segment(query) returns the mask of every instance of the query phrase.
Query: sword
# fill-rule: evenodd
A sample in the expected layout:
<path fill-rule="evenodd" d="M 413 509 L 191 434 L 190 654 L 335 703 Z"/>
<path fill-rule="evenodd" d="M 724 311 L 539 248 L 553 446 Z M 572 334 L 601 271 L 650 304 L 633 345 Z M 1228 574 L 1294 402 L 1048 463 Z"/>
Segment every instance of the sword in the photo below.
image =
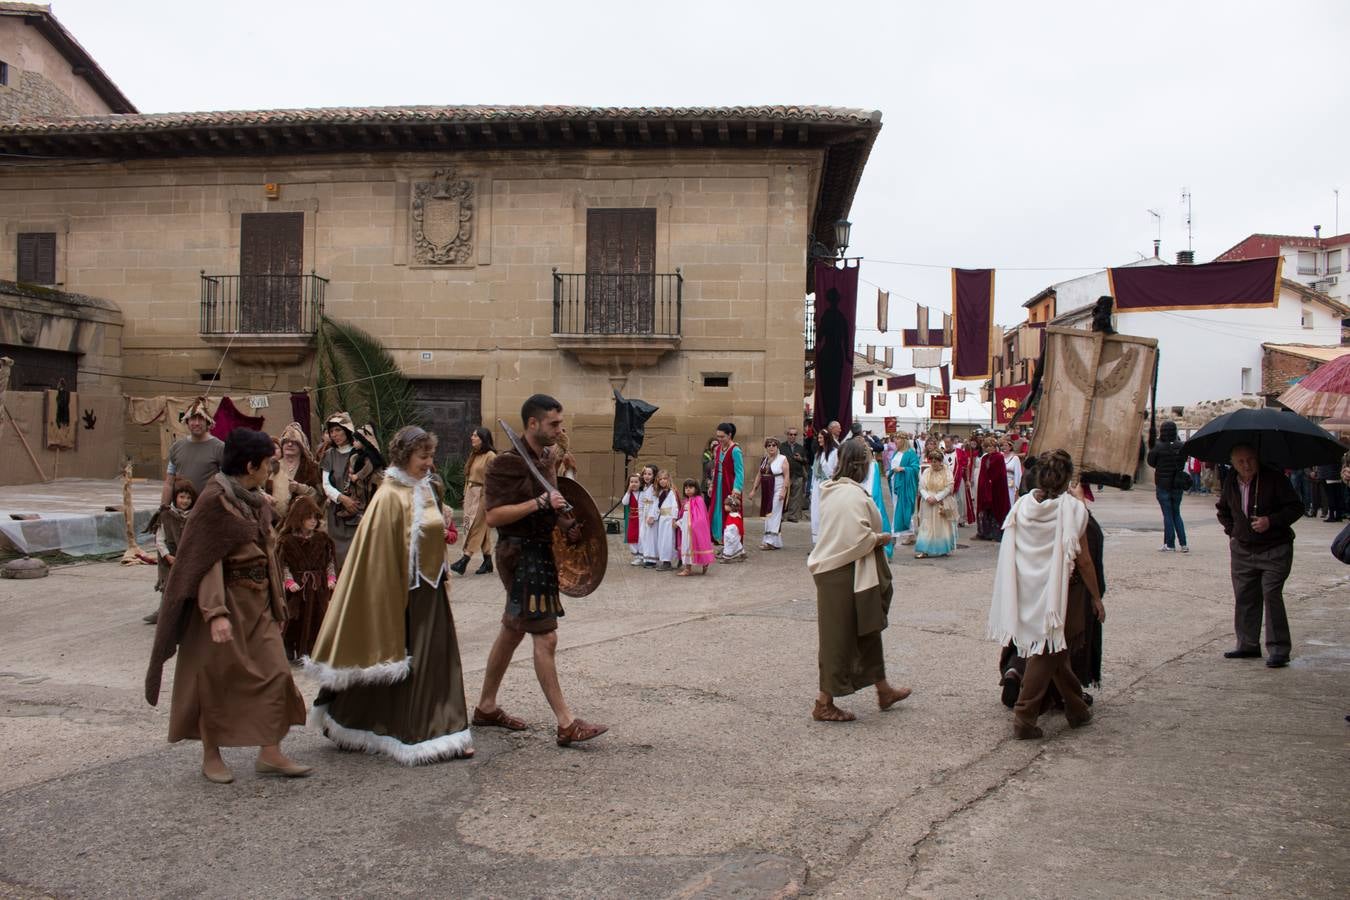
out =
<path fill-rule="evenodd" d="M 546 480 L 532 461 L 531 456 L 523 440 L 504 420 L 498 419 L 498 423 L 502 428 L 513 446 L 524 462 L 528 470 L 545 490 L 550 493 L 559 490 L 556 486 Z M 572 513 L 572 506 L 565 502 L 564 506 L 559 512 Z"/>

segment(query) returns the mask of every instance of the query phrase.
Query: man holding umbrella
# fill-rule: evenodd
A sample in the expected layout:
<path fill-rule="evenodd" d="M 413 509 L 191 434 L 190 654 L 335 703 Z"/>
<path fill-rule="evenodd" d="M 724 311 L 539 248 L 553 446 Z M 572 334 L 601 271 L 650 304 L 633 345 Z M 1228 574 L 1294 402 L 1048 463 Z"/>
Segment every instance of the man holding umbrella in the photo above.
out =
<path fill-rule="evenodd" d="M 1229 537 L 1231 577 L 1234 591 L 1236 648 L 1223 654 L 1228 659 L 1259 658 L 1263 611 L 1266 630 L 1267 668 L 1286 667 L 1292 646 L 1282 589 L 1292 567 L 1294 533 L 1291 526 L 1304 515 L 1304 505 L 1282 470 L 1323 463 L 1339 457 L 1340 446 L 1331 435 L 1299 414 L 1269 408 L 1243 409 L 1219 417 L 1204 426 L 1183 446 L 1187 456 L 1211 462 L 1230 462 L 1233 471 L 1222 485 L 1216 507 L 1218 520 Z"/>
<path fill-rule="evenodd" d="M 1226 658 L 1259 658 L 1263 605 L 1266 622 L 1267 667 L 1284 667 L 1290 658 L 1291 640 L 1282 591 L 1292 566 L 1294 533 L 1290 526 L 1304 515 L 1302 502 L 1281 470 L 1260 464 L 1256 448 L 1240 444 L 1231 451 L 1232 474 L 1224 485 L 1216 505 L 1218 518 L 1230 540 L 1230 564 L 1236 604 L 1235 615 L 1236 648 L 1224 654 Z"/>

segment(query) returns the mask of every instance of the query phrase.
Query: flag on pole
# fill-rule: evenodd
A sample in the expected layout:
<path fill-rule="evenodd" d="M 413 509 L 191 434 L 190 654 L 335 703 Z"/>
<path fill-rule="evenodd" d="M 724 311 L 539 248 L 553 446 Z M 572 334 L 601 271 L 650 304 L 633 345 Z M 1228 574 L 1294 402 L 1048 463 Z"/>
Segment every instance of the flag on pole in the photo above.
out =
<path fill-rule="evenodd" d="M 878 288 L 877 300 L 878 304 L 877 315 L 878 330 L 882 333 L 886 332 L 888 327 L 889 293 Z"/>

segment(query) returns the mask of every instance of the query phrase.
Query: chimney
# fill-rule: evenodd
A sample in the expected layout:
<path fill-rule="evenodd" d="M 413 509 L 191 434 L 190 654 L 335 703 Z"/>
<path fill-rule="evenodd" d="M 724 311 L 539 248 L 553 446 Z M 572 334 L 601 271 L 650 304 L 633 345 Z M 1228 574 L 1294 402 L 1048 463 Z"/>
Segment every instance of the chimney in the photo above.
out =
<path fill-rule="evenodd" d="M 1194 265 L 1194 250 L 1178 250 L 1176 256 L 1177 265 Z"/>
<path fill-rule="evenodd" d="M 1153 244 L 1154 254 L 1154 258 L 1158 258 L 1160 253 L 1160 239 L 1154 239 Z"/>
<path fill-rule="evenodd" d="M 1321 225 L 1314 225 L 1314 238 L 1320 238 L 1320 233 Z"/>

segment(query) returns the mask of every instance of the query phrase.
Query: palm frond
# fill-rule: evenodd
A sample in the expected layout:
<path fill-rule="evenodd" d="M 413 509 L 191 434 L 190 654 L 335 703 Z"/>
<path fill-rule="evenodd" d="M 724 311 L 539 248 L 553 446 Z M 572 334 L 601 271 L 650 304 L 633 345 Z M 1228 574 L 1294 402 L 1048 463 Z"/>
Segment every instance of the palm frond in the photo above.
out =
<path fill-rule="evenodd" d="M 358 426 L 367 422 L 371 423 L 382 446 L 387 448 L 389 440 L 398 429 L 409 424 L 425 425 L 424 419 L 417 406 L 412 386 L 392 356 L 379 340 L 355 325 L 325 316 L 320 326 L 318 392 L 326 416 L 338 409 L 346 409 Z"/>
<path fill-rule="evenodd" d="M 445 502 L 458 510 L 461 506 L 463 501 L 465 481 L 465 464 L 462 458 L 453 457 L 448 459 L 441 465 L 439 473 L 445 488 Z"/>

